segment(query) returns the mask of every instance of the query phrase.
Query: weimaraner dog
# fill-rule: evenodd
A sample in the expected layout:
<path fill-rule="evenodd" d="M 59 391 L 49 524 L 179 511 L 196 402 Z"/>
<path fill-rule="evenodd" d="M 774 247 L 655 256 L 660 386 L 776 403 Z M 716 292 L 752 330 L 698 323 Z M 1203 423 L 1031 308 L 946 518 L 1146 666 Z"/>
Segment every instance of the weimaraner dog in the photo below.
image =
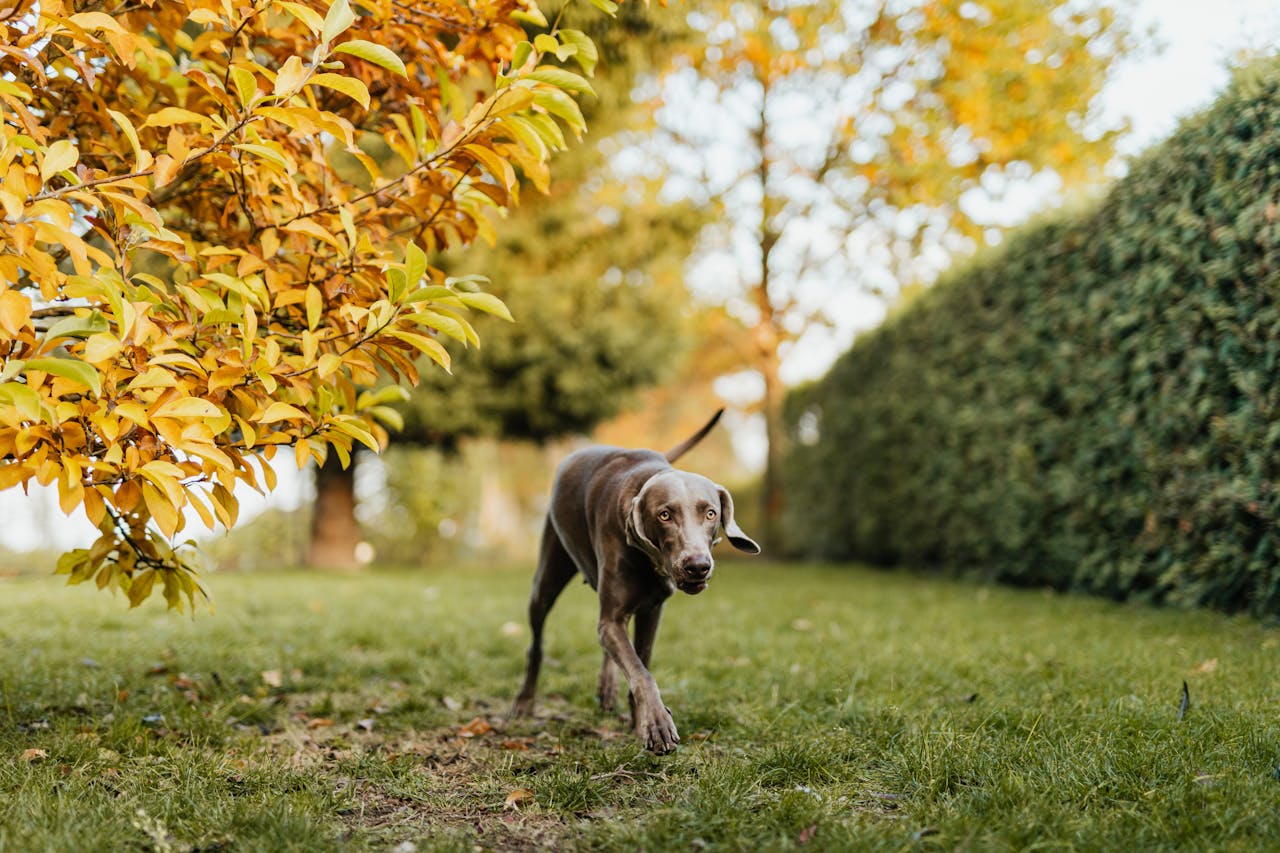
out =
<path fill-rule="evenodd" d="M 529 605 L 532 634 L 524 683 L 512 708 L 513 717 L 531 713 L 542 656 L 542 633 L 546 615 L 570 579 L 579 571 L 598 594 L 600 606 L 598 632 L 605 653 L 598 686 L 598 699 L 605 710 L 614 709 L 618 688 L 617 671 L 620 667 L 628 682 L 633 725 L 638 738 L 654 753 L 667 753 L 679 743 L 676 727 L 648 667 L 664 604 L 677 588 L 692 595 L 706 589 L 713 570 L 712 548 L 721 529 L 736 549 L 757 555 L 761 548 L 735 524 L 732 498 L 727 490 L 703 476 L 674 469 L 671 464 L 698 443 L 719 420 L 721 409 L 696 434 L 666 453 L 595 445 L 572 453 L 557 470 Z M 634 645 L 627 635 L 627 623 L 635 616 Z"/>

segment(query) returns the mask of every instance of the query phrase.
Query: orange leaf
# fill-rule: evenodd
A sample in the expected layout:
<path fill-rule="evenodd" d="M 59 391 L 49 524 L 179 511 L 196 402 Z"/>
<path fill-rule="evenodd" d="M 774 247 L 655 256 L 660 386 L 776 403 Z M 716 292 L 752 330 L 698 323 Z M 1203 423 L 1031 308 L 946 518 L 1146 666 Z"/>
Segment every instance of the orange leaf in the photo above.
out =
<path fill-rule="evenodd" d="M 524 788 L 518 788 L 511 791 L 506 797 L 504 801 L 504 809 L 511 810 L 515 810 L 519 808 L 519 804 L 526 801 L 532 801 L 534 798 L 534 793 L 530 789 Z"/>
<path fill-rule="evenodd" d="M 459 731 L 459 736 L 466 738 L 470 738 L 484 735 L 492 730 L 491 725 L 486 721 L 480 717 L 476 717 L 468 723 L 461 727 Z"/>

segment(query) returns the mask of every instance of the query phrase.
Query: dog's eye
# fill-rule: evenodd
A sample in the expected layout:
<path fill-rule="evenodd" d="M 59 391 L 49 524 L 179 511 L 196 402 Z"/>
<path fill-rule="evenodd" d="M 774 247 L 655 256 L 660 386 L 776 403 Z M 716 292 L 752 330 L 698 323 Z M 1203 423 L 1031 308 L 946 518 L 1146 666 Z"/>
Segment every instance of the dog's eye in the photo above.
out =
<path fill-rule="evenodd" d="M 672 516 L 670 511 L 664 509 L 658 513 L 658 519 L 665 522 L 671 520 Z"/>
<path fill-rule="evenodd" d="M 713 509 L 708 509 L 706 514 L 707 520 L 714 520 L 717 515 L 716 511 Z"/>

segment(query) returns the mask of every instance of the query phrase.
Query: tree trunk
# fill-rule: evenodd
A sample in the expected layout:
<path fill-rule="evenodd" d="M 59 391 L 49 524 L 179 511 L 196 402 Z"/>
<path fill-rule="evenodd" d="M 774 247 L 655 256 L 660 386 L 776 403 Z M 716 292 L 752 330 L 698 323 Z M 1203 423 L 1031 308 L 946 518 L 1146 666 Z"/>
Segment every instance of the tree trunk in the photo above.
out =
<path fill-rule="evenodd" d="M 316 470 L 315 481 L 316 493 L 307 561 L 308 566 L 352 571 L 361 567 L 356 555 L 357 546 L 361 539 L 359 526 L 355 514 L 354 461 L 351 467 L 343 468 L 335 453 L 329 453 L 324 464 Z"/>
<path fill-rule="evenodd" d="M 777 550 L 784 547 L 780 534 L 783 491 L 780 479 L 784 448 L 782 408 L 785 391 L 780 378 L 780 347 L 784 332 L 780 325 L 772 291 L 772 253 L 781 235 L 775 218 L 778 206 L 770 188 L 771 167 L 768 107 L 770 92 L 767 78 L 761 78 L 762 89 L 758 124 L 754 134 L 758 157 L 757 178 L 761 192 L 761 204 L 758 237 L 760 250 L 758 280 L 753 290 L 753 299 L 759 315 L 753 329 L 758 368 L 764 381 L 763 413 L 765 420 L 767 449 L 761 496 L 760 536 L 764 547 Z"/>
<path fill-rule="evenodd" d="M 783 405 L 785 390 L 779 375 L 780 361 L 776 346 L 770 352 L 761 352 L 759 368 L 764 380 L 764 395 L 762 405 L 767 443 L 766 460 L 761 493 L 761 536 L 775 555 L 780 555 L 786 546 L 781 530 L 781 519 L 784 497 L 784 491 L 781 478 L 785 448 L 785 427 L 783 421 Z"/>

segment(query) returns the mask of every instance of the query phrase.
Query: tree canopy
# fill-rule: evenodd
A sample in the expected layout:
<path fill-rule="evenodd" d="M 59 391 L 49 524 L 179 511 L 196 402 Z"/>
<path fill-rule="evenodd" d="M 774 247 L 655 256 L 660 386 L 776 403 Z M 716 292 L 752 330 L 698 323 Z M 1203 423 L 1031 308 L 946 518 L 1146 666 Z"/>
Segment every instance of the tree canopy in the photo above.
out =
<path fill-rule="evenodd" d="M 769 447 L 764 487 L 764 541 L 774 540 L 781 499 L 778 476 L 783 450 L 781 365 L 797 342 L 848 304 L 841 292 L 874 293 L 910 282 L 932 263 L 934 268 L 999 224 L 991 220 L 989 202 L 1031 176 L 1054 174 L 1064 185 L 1097 178 L 1112 155 L 1118 129 L 1099 123 L 1095 100 L 1116 61 L 1133 47 L 1128 20 L 1105 0 L 1065 3 L 1060 0 L 906 0 L 766 0 L 760 4 L 703 0 L 690 18 L 705 37 L 674 66 L 661 121 L 668 131 L 649 150 L 685 176 L 689 193 L 718 197 L 729 214 L 711 226 L 706 245 L 723 249 L 716 281 L 704 289 L 725 301 L 751 328 L 755 344 L 749 364 L 763 379 L 763 410 Z"/>
<path fill-rule="evenodd" d="M 56 483 L 64 512 L 82 511 L 103 533 L 94 546 L 66 554 L 58 571 L 124 591 L 135 606 L 158 588 L 175 608 L 202 595 L 191 550 L 173 545 L 191 512 L 210 528 L 237 520 L 236 482 L 268 491 L 275 481 L 268 460 L 284 445 L 302 462 L 384 445 L 394 392 L 361 391 L 384 379 L 417 381 L 419 354 L 447 370 L 451 357 L 440 338 L 477 343 L 467 312 L 508 313 L 477 276 L 449 278 L 438 259 L 442 254 L 495 235 L 496 213 L 517 203 L 523 180 L 545 193 L 550 187 L 549 155 L 586 127 L 575 97 L 586 92 L 598 52 L 584 31 L 550 25 L 533 3 L 501 0 L 474 3 L 323 0 L 176 0 L 115 5 L 20 0 L 0 19 L 0 211 L 0 488 Z M 525 21 L 547 28 L 531 41 Z"/>

